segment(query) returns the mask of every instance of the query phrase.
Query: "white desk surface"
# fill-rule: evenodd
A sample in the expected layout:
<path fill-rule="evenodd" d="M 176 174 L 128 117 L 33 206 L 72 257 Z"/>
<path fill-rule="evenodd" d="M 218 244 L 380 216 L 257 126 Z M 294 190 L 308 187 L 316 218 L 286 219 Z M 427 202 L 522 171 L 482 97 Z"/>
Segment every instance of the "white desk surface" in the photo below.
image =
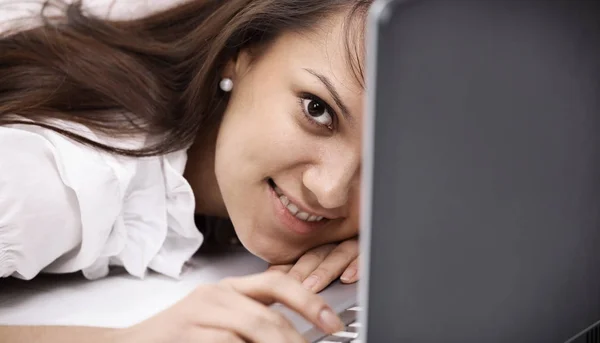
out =
<path fill-rule="evenodd" d="M 213 283 L 227 276 L 238 276 L 265 271 L 267 267 L 266 263 L 246 252 L 231 252 L 222 254 L 193 258 L 181 278 L 177 280 L 153 273 L 148 274 L 145 279 L 139 280 L 121 272 L 103 279 L 92 281 L 85 280 L 81 275 L 55 276 L 45 275 L 30 281 L 24 281 L 13 279 L 0 279 L 0 324 L 11 325 L 43 324 L 52 325 L 85 325 L 115 327 L 123 327 L 137 323 L 165 309 L 184 297 L 201 284 Z"/>

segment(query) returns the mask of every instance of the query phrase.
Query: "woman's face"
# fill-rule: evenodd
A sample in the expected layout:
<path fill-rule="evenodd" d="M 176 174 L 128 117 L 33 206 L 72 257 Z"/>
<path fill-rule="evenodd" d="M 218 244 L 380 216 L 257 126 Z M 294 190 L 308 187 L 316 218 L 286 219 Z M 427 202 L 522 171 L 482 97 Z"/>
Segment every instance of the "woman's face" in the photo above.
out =
<path fill-rule="evenodd" d="M 361 140 L 364 92 L 348 64 L 347 37 L 343 24 L 345 16 L 341 14 L 325 21 L 309 33 L 285 33 L 254 60 L 245 52 L 228 66 L 223 76 L 233 79 L 234 86 L 226 112 L 217 136 L 215 155 L 215 173 L 224 204 L 240 240 L 250 252 L 272 263 L 283 263 L 291 261 L 312 247 L 353 237 L 358 234 L 359 194 L 359 182 L 361 167 Z"/>

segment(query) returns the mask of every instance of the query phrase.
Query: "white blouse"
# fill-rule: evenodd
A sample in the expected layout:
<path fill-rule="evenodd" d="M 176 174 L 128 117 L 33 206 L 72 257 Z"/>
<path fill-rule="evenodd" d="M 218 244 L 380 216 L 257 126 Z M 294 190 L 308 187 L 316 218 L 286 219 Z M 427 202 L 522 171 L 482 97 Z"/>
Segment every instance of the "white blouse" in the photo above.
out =
<path fill-rule="evenodd" d="M 194 221 L 195 202 L 191 188 L 182 175 L 187 157 L 185 150 L 162 156 L 147 158 L 129 158 L 113 155 L 78 143 L 50 130 L 31 125 L 0 126 L 0 277 L 13 277 L 31 279 L 40 273 L 67 273 L 81 271 L 90 280 L 108 275 L 109 266 L 122 266 L 131 275 L 142 278 L 149 269 L 175 278 L 179 276 L 185 263 L 198 249 L 204 240 Z M 65 127 L 91 139 L 114 146 L 117 140 L 96 135 L 81 125 L 60 123 Z M 118 147 L 140 147 L 145 141 L 133 139 L 127 142 L 118 141 Z"/>

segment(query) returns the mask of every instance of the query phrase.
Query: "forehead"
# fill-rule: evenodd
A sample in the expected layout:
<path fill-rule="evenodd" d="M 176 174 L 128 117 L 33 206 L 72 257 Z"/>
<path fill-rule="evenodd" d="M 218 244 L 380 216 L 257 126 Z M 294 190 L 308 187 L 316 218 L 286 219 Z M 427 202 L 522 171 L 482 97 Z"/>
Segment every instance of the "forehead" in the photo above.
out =
<path fill-rule="evenodd" d="M 332 71 L 342 74 L 347 81 L 351 81 L 352 85 L 360 88 L 364 88 L 363 72 L 364 50 L 364 37 L 365 21 L 363 16 L 343 12 L 336 15 L 331 16 L 309 31 L 304 33 L 304 39 L 310 39 L 319 46 L 321 50 L 330 63 L 336 62 Z"/>
<path fill-rule="evenodd" d="M 363 47 L 364 43 L 363 39 L 364 21 L 360 18 L 348 18 L 348 13 L 342 12 L 330 16 L 322 20 L 314 27 L 307 31 L 291 32 L 284 33 L 276 40 L 267 54 L 271 55 L 271 63 L 275 60 L 281 62 L 276 65 L 291 71 L 306 70 L 313 70 L 331 80 L 349 106 L 356 108 L 355 104 L 358 96 L 362 97 L 364 90 L 362 79 L 362 66 L 364 59 Z"/>

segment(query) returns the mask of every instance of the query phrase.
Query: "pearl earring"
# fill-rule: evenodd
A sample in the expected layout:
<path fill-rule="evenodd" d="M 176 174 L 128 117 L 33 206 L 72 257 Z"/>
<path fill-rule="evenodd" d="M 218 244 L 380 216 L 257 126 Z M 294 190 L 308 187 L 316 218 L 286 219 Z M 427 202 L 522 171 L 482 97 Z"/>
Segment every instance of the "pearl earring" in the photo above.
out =
<path fill-rule="evenodd" d="M 223 90 L 225 92 L 230 92 L 233 88 L 233 81 L 229 78 L 223 78 L 220 82 L 219 84 L 222 91 Z"/>

